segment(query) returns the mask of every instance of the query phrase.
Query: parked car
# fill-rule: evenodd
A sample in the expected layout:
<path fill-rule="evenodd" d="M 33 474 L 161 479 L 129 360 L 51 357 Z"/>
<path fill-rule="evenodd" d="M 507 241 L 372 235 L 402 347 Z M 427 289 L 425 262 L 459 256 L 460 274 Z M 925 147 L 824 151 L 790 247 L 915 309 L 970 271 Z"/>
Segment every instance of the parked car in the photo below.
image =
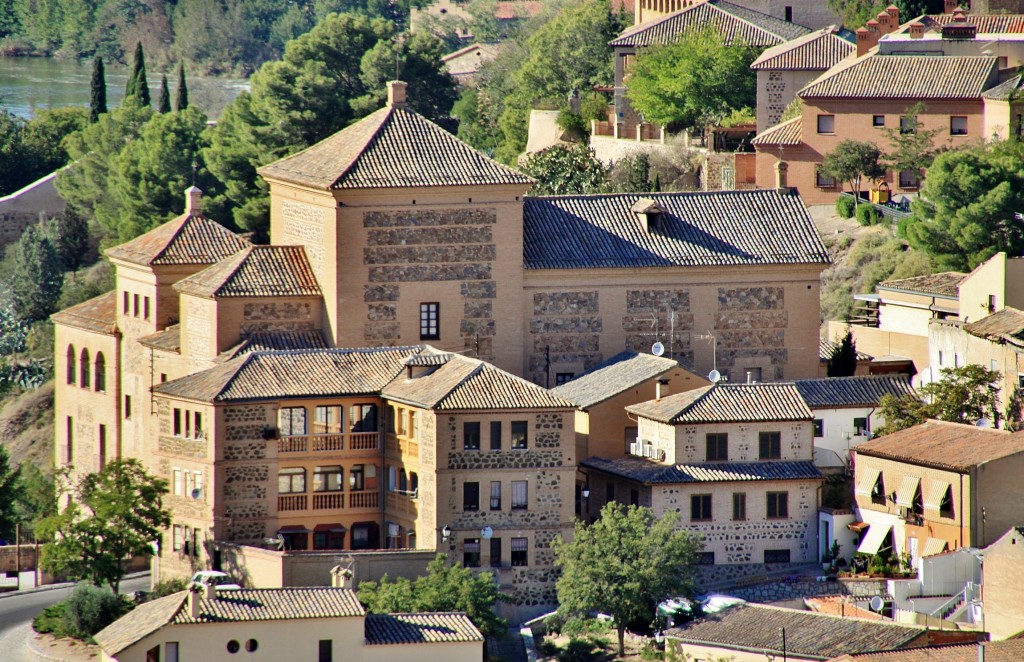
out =
<path fill-rule="evenodd" d="M 234 583 L 226 573 L 220 571 L 207 570 L 196 572 L 191 579 L 191 583 L 205 586 L 213 584 L 219 590 L 239 590 L 242 588 L 240 584 Z"/>

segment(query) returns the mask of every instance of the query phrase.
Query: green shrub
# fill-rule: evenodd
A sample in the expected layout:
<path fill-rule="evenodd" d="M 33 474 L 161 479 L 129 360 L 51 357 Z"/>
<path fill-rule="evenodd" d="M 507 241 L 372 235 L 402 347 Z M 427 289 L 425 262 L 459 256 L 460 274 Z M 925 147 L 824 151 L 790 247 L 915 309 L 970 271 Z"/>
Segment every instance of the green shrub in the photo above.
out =
<path fill-rule="evenodd" d="M 851 218 L 854 214 L 855 202 L 853 198 L 845 196 L 841 196 L 836 200 L 835 207 L 835 212 L 840 218 L 847 219 Z"/>
<path fill-rule="evenodd" d="M 872 204 L 861 204 L 857 206 L 856 215 L 858 223 L 863 226 L 872 226 L 879 223 L 881 216 Z"/>
<path fill-rule="evenodd" d="M 590 641 L 575 638 L 570 640 L 566 646 L 559 654 L 559 662 L 590 662 L 594 657 L 594 646 Z"/>
<path fill-rule="evenodd" d="M 41 633 L 49 633 L 58 636 L 63 636 L 63 629 L 64 615 L 66 606 L 64 602 L 60 602 L 45 608 L 33 618 L 33 627 L 36 632 Z"/>
<path fill-rule="evenodd" d="M 560 649 L 554 641 L 550 640 L 543 640 L 539 649 L 541 654 L 546 657 L 554 657 L 558 656 Z"/>
<path fill-rule="evenodd" d="M 152 600 L 179 592 L 188 588 L 188 581 L 183 578 L 174 578 L 161 581 L 156 584 L 146 597 L 147 601 Z"/>
<path fill-rule="evenodd" d="M 579 114 L 573 112 L 567 109 L 563 109 L 559 113 L 556 120 L 556 124 L 564 131 L 575 132 L 581 134 L 585 133 L 589 130 L 589 126 L 585 119 Z"/>
<path fill-rule="evenodd" d="M 84 582 L 77 585 L 65 603 L 63 623 L 66 635 L 79 639 L 86 640 L 119 618 L 131 608 L 131 603 L 108 588 L 102 588 Z"/>

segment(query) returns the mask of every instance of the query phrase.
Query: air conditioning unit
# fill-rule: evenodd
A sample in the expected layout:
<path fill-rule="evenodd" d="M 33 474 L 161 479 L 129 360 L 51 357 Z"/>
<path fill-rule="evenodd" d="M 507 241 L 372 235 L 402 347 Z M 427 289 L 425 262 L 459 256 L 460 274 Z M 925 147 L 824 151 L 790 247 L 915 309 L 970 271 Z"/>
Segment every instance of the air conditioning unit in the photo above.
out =
<path fill-rule="evenodd" d="M 262 438 L 265 440 L 273 440 L 279 438 L 279 433 L 276 427 L 269 426 L 265 426 L 262 431 Z"/>
<path fill-rule="evenodd" d="M 643 451 L 643 442 L 632 442 L 630 445 L 630 451 L 631 455 L 637 456 L 641 456 Z"/>

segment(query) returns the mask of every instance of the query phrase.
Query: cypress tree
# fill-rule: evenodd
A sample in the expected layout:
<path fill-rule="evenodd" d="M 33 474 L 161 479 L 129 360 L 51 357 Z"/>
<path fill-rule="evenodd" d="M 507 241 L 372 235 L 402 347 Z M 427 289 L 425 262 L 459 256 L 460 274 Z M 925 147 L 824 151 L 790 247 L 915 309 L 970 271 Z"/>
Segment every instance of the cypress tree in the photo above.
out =
<path fill-rule="evenodd" d="M 178 75 L 177 92 L 176 99 L 175 110 L 181 111 L 187 108 L 189 104 L 188 95 L 188 90 L 185 75 L 184 64 L 179 62 Z"/>
<path fill-rule="evenodd" d="M 19 317 L 31 321 L 46 319 L 56 308 L 63 284 L 64 272 L 58 255 L 51 242 L 39 226 L 30 224 L 13 247 L 13 267 L 10 279 L 14 308 Z"/>
<path fill-rule="evenodd" d="M 102 57 L 98 55 L 94 59 L 91 86 L 90 114 L 89 119 L 90 123 L 94 123 L 98 121 L 100 115 L 107 112 L 105 75 Z"/>
<path fill-rule="evenodd" d="M 166 75 L 163 75 L 161 82 L 160 93 L 158 101 L 158 112 L 163 113 L 167 113 L 171 112 L 170 94 Z"/>
<path fill-rule="evenodd" d="M 151 98 L 149 90 L 143 48 L 140 40 L 136 46 L 132 71 L 127 83 L 125 95 L 126 99 L 134 97 L 141 105 L 146 106 L 151 105 Z"/>
<path fill-rule="evenodd" d="M 840 342 L 836 345 L 831 354 L 828 361 L 827 372 L 827 376 L 834 377 L 852 376 L 855 374 L 857 365 L 857 354 L 855 341 L 853 337 L 852 332 L 848 330 Z"/>

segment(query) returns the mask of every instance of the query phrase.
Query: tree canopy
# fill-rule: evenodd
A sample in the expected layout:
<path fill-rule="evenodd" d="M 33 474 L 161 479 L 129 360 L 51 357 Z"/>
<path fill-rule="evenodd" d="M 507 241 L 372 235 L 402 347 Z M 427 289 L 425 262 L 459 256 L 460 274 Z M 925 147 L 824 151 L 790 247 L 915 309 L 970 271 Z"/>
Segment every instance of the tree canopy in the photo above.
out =
<path fill-rule="evenodd" d="M 873 143 L 844 139 L 835 146 L 825 157 L 822 162 L 821 168 L 824 172 L 849 186 L 852 193 L 859 202 L 862 179 L 866 176 L 870 179 L 876 179 L 884 176 L 885 172 L 881 162 L 881 153 L 878 147 Z"/>
<path fill-rule="evenodd" d="M 847 330 L 840 342 L 836 344 L 828 360 L 827 371 L 827 377 L 837 377 L 852 376 L 855 374 L 857 366 L 857 352 L 853 335 L 851 330 Z"/>
<path fill-rule="evenodd" d="M 910 427 L 931 419 L 970 424 L 974 424 L 981 419 L 986 419 L 994 426 L 999 422 L 998 395 L 999 388 L 996 384 L 1000 377 L 1000 373 L 975 364 L 969 364 L 964 366 L 940 369 L 941 378 L 916 389 L 924 401 L 912 395 L 905 395 L 898 398 L 887 394 L 880 399 L 879 412 L 886 424 L 876 431 L 880 434 L 887 434 Z"/>
<path fill-rule="evenodd" d="M 24 490 L 20 473 L 20 467 L 11 467 L 9 453 L 5 447 L 0 446 L 0 540 L 5 540 L 9 545 L 15 541 L 16 526 L 20 519 L 19 506 L 21 502 Z"/>
<path fill-rule="evenodd" d="M 567 542 L 559 537 L 555 541 L 556 562 L 562 573 L 557 582 L 559 610 L 570 614 L 594 611 L 610 615 L 618 632 L 619 655 L 624 654 L 624 635 L 627 624 L 637 621 L 649 622 L 654 619 L 657 604 L 668 598 L 692 593 L 697 556 L 704 544 L 688 532 L 676 529 L 678 515 L 672 511 L 659 519 L 647 508 L 610 502 L 602 509 L 600 518 L 592 524 L 577 521 L 572 541 Z"/>
<path fill-rule="evenodd" d="M 900 119 L 900 127 L 885 129 L 891 147 L 884 157 L 885 164 L 896 172 L 911 171 L 919 178 L 922 171 L 930 167 L 936 155 L 935 137 L 940 133 L 939 129 L 924 129 L 918 117 L 928 109 L 924 103 L 920 102 L 907 109 Z"/>
<path fill-rule="evenodd" d="M 170 513 L 163 507 L 163 496 L 168 492 L 167 481 L 148 475 L 140 461 L 133 458 L 109 462 L 100 472 L 86 475 L 75 484 L 67 486 L 74 499 L 59 513 L 44 520 L 39 524 L 40 536 L 49 541 L 43 548 L 42 565 L 49 571 L 89 580 L 97 586 L 108 584 L 117 592 L 125 571 L 124 561 L 133 556 L 152 556 L 152 544 L 171 523 Z"/>
<path fill-rule="evenodd" d="M 12 301 L 17 315 L 24 320 L 33 321 L 43 320 L 56 310 L 56 305 L 61 293 L 64 273 L 60 259 L 48 236 L 38 224 L 32 224 L 25 228 L 18 240 L 13 246 L 13 267 L 11 275 Z"/>
<path fill-rule="evenodd" d="M 716 123 L 733 112 L 756 105 L 756 79 L 749 67 L 758 54 L 757 50 L 738 43 L 727 44 L 718 30 L 710 26 L 684 31 L 675 42 L 646 48 L 639 52 L 629 76 L 627 94 L 634 108 L 642 114 L 645 120 L 663 125 L 679 125 L 703 129 Z"/>
<path fill-rule="evenodd" d="M 556 195 L 604 192 L 607 184 L 605 167 L 594 157 L 594 151 L 588 145 L 580 143 L 556 144 L 540 152 L 530 155 L 522 164 L 522 170 L 537 181 L 531 192 L 537 195 Z"/>

